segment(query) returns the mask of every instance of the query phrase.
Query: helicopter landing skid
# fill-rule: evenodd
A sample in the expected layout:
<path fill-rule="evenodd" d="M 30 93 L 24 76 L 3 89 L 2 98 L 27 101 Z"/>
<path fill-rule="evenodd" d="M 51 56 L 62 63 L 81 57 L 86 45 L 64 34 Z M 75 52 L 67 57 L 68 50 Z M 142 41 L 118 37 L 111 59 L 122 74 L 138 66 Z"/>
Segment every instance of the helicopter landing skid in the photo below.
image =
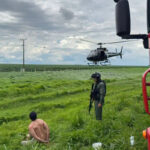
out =
<path fill-rule="evenodd" d="M 92 66 L 99 65 L 97 63 L 86 63 L 90 66 Z"/>
<path fill-rule="evenodd" d="M 100 65 L 104 66 L 108 66 L 112 64 L 111 63 L 110 60 L 105 60 L 107 61 L 102 61 L 101 60 Z"/>

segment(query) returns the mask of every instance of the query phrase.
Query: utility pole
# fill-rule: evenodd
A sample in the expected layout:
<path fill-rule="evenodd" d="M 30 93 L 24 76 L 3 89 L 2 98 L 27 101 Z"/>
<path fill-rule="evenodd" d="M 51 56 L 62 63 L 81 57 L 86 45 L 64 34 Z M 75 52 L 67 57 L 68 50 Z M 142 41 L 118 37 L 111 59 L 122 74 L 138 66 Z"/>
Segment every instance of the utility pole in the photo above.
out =
<path fill-rule="evenodd" d="M 27 39 L 19 39 L 24 43 L 22 44 L 23 48 L 23 61 L 22 70 L 21 68 L 22 72 L 25 72 L 25 40 Z"/>

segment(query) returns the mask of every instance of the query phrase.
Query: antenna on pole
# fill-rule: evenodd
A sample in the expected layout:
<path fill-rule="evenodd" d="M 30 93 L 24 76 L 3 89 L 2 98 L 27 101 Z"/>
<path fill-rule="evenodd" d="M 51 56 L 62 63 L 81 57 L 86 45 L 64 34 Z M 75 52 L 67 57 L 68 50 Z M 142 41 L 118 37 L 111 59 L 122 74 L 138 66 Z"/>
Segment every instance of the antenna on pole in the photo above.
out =
<path fill-rule="evenodd" d="M 25 72 L 25 40 L 27 39 L 19 39 L 24 43 L 22 44 L 23 50 L 23 62 L 21 71 L 24 72 Z"/>

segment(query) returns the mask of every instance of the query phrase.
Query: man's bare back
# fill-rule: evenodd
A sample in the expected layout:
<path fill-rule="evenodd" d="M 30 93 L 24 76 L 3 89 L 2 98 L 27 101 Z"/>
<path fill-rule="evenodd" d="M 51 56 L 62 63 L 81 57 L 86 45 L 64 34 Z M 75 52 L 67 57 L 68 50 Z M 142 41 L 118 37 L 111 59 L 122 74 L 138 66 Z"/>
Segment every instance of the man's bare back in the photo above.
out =
<path fill-rule="evenodd" d="M 49 142 L 49 130 L 48 126 L 43 120 L 39 119 L 35 119 L 34 121 L 33 119 L 29 126 L 29 134 L 35 139 L 40 142 L 47 143 Z"/>

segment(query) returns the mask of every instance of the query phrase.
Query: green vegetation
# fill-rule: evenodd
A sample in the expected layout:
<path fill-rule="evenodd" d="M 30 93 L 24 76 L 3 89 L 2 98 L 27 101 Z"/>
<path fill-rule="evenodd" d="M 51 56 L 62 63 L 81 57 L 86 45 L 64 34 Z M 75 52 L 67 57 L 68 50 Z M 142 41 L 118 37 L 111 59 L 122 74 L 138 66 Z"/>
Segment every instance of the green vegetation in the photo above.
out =
<path fill-rule="evenodd" d="M 26 64 L 25 66 L 25 70 L 29 72 L 44 71 L 55 71 L 70 70 L 86 70 L 101 69 L 108 68 L 106 69 L 111 69 L 111 66 L 103 66 L 89 65 L 91 66 L 87 65 L 45 65 L 39 64 L 41 65 L 33 64 Z M 20 72 L 22 67 L 22 64 L 0 64 L 0 72 L 8 72 L 12 71 L 16 72 Z M 122 67 L 120 66 L 114 66 L 112 67 L 118 69 Z M 123 67 L 126 68 L 130 68 L 132 67 L 126 66 Z M 137 68 L 146 68 L 144 67 L 140 67 L 140 66 Z M 135 68 L 134 66 L 131 68 Z"/>
<path fill-rule="evenodd" d="M 145 67 L 101 67 L 97 68 L 80 68 L 80 70 L 74 69 L 59 69 L 62 71 L 36 72 L 27 72 L 23 73 L 19 72 L 1 72 L 0 75 L 0 150 L 92 150 L 91 143 L 98 142 L 102 142 L 103 146 L 100 150 L 143 150 L 147 149 L 147 141 L 142 136 L 142 131 L 150 126 L 150 119 L 144 110 L 141 85 L 141 77 L 143 73 L 147 68 Z M 94 110 L 93 108 L 90 116 L 88 113 L 89 97 L 89 92 L 91 87 L 90 74 L 96 71 L 102 73 L 102 78 L 106 80 L 107 86 L 107 95 L 105 99 L 105 105 L 103 111 L 103 122 L 95 121 Z M 28 126 L 30 122 L 28 115 L 33 110 L 38 113 L 38 117 L 46 121 L 50 128 L 50 144 L 46 145 L 37 143 L 31 146 L 21 146 L 21 142 L 25 137 L 28 132 Z M 135 136 L 135 145 L 131 148 L 129 139 L 131 135 Z"/>

